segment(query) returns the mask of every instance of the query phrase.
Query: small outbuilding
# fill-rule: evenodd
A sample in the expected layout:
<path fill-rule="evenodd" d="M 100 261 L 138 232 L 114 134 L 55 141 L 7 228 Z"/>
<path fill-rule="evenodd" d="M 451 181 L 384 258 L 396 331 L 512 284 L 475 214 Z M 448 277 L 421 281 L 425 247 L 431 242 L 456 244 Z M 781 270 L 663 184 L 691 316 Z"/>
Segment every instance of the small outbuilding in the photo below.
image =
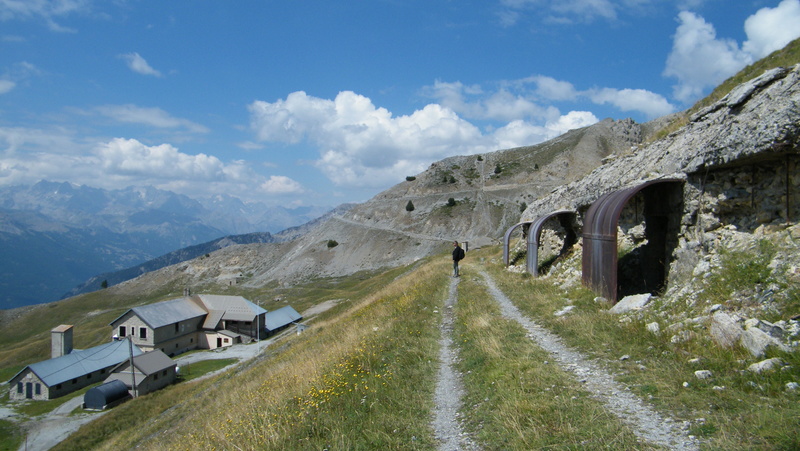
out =
<path fill-rule="evenodd" d="M 114 368 L 107 381 L 117 380 L 123 383 L 133 396 L 141 396 L 169 385 L 175 382 L 177 375 L 177 363 L 160 350 L 154 350 L 133 358 L 133 371 L 131 371 L 130 360 L 124 361 Z"/>
<path fill-rule="evenodd" d="M 265 321 L 265 327 L 267 335 L 273 335 L 288 327 L 295 322 L 302 320 L 302 315 L 297 312 L 292 306 L 286 306 L 273 311 L 267 312 L 264 319 Z"/>
<path fill-rule="evenodd" d="M 126 385 L 121 380 L 112 380 L 90 389 L 85 393 L 84 398 L 83 408 L 89 410 L 104 410 L 115 406 L 131 398 Z"/>

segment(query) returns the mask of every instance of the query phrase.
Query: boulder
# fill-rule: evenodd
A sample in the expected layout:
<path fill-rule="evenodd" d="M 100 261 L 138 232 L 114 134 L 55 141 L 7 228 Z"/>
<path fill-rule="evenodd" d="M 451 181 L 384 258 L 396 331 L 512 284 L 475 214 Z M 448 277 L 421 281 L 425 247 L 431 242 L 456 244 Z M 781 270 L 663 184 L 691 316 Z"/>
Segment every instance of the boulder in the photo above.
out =
<path fill-rule="evenodd" d="M 769 347 L 777 347 L 784 350 L 788 350 L 784 345 L 760 329 L 758 328 L 752 327 L 745 330 L 742 334 L 740 340 L 741 345 L 747 349 L 754 357 L 762 357 Z"/>
<path fill-rule="evenodd" d="M 750 365 L 747 369 L 752 372 L 757 373 L 774 370 L 774 369 L 783 365 L 783 361 L 779 358 L 770 358 Z"/>
<path fill-rule="evenodd" d="M 652 295 L 648 293 L 640 294 L 627 296 L 622 299 L 609 310 L 610 313 L 619 314 L 625 313 L 633 310 L 637 310 L 643 308 L 650 302 Z"/>
<path fill-rule="evenodd" d="M 733 346 L 739 341 L 741 336 L 744 331 L 739 325 L 731 316 L 724 312 L 716 311 L 711 318 L 711 323 L 710 332 L 712 340 L 720 346 L 725 348 L 729 348 Z"/>
<path fill-rule="evenodd" d="M 698 370 L 694 372 L 695 377 L 702 380 L 704 379 L 708 379 L 712 377 L 712 372 L 708 370 Z"/>

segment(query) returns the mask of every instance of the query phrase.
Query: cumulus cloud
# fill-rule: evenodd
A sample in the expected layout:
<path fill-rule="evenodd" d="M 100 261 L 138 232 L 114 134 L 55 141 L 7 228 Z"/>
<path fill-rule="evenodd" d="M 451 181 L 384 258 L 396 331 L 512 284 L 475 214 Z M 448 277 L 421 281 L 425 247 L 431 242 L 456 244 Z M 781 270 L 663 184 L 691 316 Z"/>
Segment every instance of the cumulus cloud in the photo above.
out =
<path fill-rule="evenodd" d="M 264 192 L 275 194 L 299 194 L 305 192 L 301 185 L 301 184 L 290 178 L 285 176 L 274 176 L 274 175 L 262 183 L 261 188 Z"/>
<path fill-rule="evenodd" d="M 109 105 L 101 106 L 94 108 L 97 112 L 118 122 L 141 124 L 159 128 L 182 129 L 194 133 L 206 133 L 210 130 L 203 126 L 186 119 L 178 118 L 172 116 L 162 109 L 155 107 L 141 107 L 130 104 L 123 105 Z"/>
<path fill-rule="evenodd" d="M 296 144 L 304 142 L 310 143 L 319 150 L 319 157 L 314 164 L 336 185 L 358 187 L 384 187 L 396 182 L 406 175 L 417 173 L 433 162 L 450 156 L 480 153 L 499 149 L 535 144 L 559 135 L 569 129 L 582 127 L 598 121 L 591 113 L 572 113 L 560 117 L 557 113 L 543 125 L 535 125 L 521 118 L 516 119 L 483 134 L 478 127 L 462 118 L 453 109 L 441 104 L 429 104 L 409 115 L 395 116 L 384 108 L 377 108 L 369 98 L 349 91 L 339 93 L 334 100 L 313 97 L 304 92 L 296 92 L 274 102 L 256 101 L 250 105 L 251 127 L 258 140 Z M 438 83 L 431 89 L 450 99 L 448 104 L 483 116 L 501 117 L 499 112 L 503 103 L 522 117 L 529 113 L 529 106 L 518 98 L 501 91 L 489 95 L 477 105 L 464 101 L 463 94 L 482 92 L 476 87 L 467 87 L 459 83 Z"/>
<path fill-rule="evenodd" d="M 743 44 L 742 49 L 756 58 L 762 58 L 774 51 L 780 49 L 793 40 L 800 36 L 800 0 L 783 0 L 776 8 L 762 8 L 746 20 L 744 27 L 748 39 Z"/>
<path fill-rule="evenodd" d="M 423 93 L 468 119 L 492 120 L 508 122 L 520 120 L 553 121 L 562 115 L 552 102 L 578 102 L 587 100 L 598 105 L 611 105 L 623 112 L 641 112 L 650 119 L 674 112 L 675 108 L 666 98 L 650 91 L 637 89 L 594 88 L 582 91 L 569 82 L 542 75 L 534 75 L 523 79 L 500 82 L 500 87 L 493 91 L 474 85 L 468 86 L 458 82 L 448 82 L 437 81 L 434 85 L 424 89 Z"/>
<path fill-rule="evenodd" d="M 762 8 L 746 20 L 744 28 L 748 38 L 740 48 L 737 42 L 731 39 L 718 38 L 714 26 L 701 17 L 689 11 L 683 11 L 678 14 L 679 25 L 673 38 L 673 47 L 667 59 L 664 75 L 676 78 L 678 82 L 673 88 L 675 97 L 683 102 L 695 100 L 701 96 L 705 89 L 717 85 L 749 64 L 784 46 L 792 40 L 800 36 L 800 0 L 783 0 L 776 8 Z"/>
<path fill-rule="evenodd" d="M 119 57 L 124 60 L 129 68 L 133 71 L 140 74 L 158 77 L 162 76 L 161 72 L 150 66 L 146 60 L 137 53 L 119 54 Z"/>
<path fill-rule="evenodd" d="M 554 78 L 541 75 L 535 75 L 523 81 L 534 83 L 536 86 L 535 93 L 543 99 L 560 101 L 565 100 L 575 100 L 578 96 L 578 92 L 575 88 L 572 83 L 555 79 Z"/>
<path fill-rule="evenodd" d="M 683 11 L 678 15 L 680 23 L 675 33 L 671 52 L 668 56 L 664 75 L 677 78 L 679 83 L 674 88 L 674 96 L 681 101 L 688 101 L 698 98 L 707 87 L 716 86 L 732 74 L 753 61 L 752 56 L 740 50 L 736 42 L 730 39 L 717 39 L 715 28 L 701 17 L 688 11 Z"/>
<path fill-rule="evenodd" d="M 594 103 L 601 104 L 611 104 L 623 111 L 638 111 L 642 112 L 651 118 L 655 118 L 675 112 L 675 107 L 671 104 L 662 96 L 646 90 L 638 89 L 623 89 L 603 88 L 588 91 L 588 95 Z"/>
<path fill-rule="evenodd" d="M 91 143 L 76 141 L 68 131 L 60 129 L 0 128 L 0 185 L 35 183 L 39 180 L 67 180 L 77 183 L 111 189 L 129 185 L 149 185 L 189 195 L 211 195 L 222 191 L 246 199 L 257 198 L 262 201 L 277 196 L 304 192 L 302 185 L 288 177 L 280 176 L 265 177 L 253 171 L 252 166 L 244 161 L 224 162 L 214 156 L 204 154 L 190 155 L 169 144 L 149 146 L 135 139 L 116 138 L 106 141 Z"/>
<path fill-rule="evenodd" d="M 102 165 L 103 169 L 115 174 L 162 179 L 168 178 L 214 180 L 225 176 L 224 166 L 220 160 L 215 157 L 203 154 L 191 155 L 179 152 L 177 148 L 167 144 L 148 146 L 135 139 L 116 138 L 97 147 L 96 153 Z"/>

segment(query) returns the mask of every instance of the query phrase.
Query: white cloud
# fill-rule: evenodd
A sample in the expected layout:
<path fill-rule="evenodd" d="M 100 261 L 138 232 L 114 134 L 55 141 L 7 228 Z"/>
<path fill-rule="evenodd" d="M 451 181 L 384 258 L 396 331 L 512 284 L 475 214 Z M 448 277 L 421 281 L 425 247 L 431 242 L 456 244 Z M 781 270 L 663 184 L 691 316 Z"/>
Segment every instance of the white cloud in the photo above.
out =
<path fill-rule="evenodd" d="M 664 75 L 678 79 L 678 84 L 673 87 L 675 97 L 682 101 L 696 100 L 706 88 L 717 85 L 746 65 L 753 61 L 752 56 L 740 50 L 735 40 L 725 39 L 717 39 L 714 27 L 702 18 L 690 12 L 682 11 L 679 15 L 680 24 L 675 32 L 672 51 L 667 59 Z"/>
<path fill-rule="evenodd" d="M 275 194 L 299 194 L 304 192 L 301 184 L 290 178 L 285 176 L 271 176 L 270 178 L 262 183 L 261 188 L 264 192 Z"/>
<path fill-rule="evenodd" d="M 0 19 L 5 20 L 17 19 L 22 20 L 37 18 L 43 19 L 51 30 L 61 32 L 73 32 L 74 30 L 61 26 L 55 22 L 55 18 L 63 17 L 73 13 L 84 13 L 89 11 L 90 0 L 0 0 Z"/>
<path fill-rule="evenodd" d="M 776 8 L 762 8 L 746 20 L 744 27 L 748 40 L 743 43 L 742 49 L 754 57 L 759 59 L 766 56 L 772 52 L 782 48 L 787 44 L 800 36 L 800 0 L 783 0 Z"/>
<path fill-rule="evenodd" d="M 676 78 L 678 82 L 673 88 L 675 97 L 684 102 L 696 100 L 703 94 L 704 90 L 717 85 L 749 64 L 783 47 L 795 38 L 800 37 L 800 0 L 784 0 L 774 8 L 762 8 L 745 20 L 744 29 L 748 38 L 740 48 L 737 42 L 731 39 L 717 38 L 715 28 L 701 17 L 691 12 L 683 11 L 678 16 L 680 24 L 675 32 L 672 51 L 667 59 L 664 75 Z"/>
<path fill-rule="evenodd" d="M 554 79 L 555 78 L 539 75 L 537 75 L 523 80 L 534 83 L 536 86 L 536 94 L 544 99 L 561 101 L 562 100 L 574 100 L 578 97 L 578 92 L 572 84 L 568 82 Z"/>
<path fill-rule="evenodd" d="M 206 133 L 209 131 L 206 127 L 186 119 L 178 118 L 172 116 L 162 109 L 155 107 L 141 107 L 130 104 L 124 105 L 108 105 L 96 107 L 95 110 L 105 116 L 124 123 L 133 123 L 147 125 L 159 128 L 184 129 L 193 133 Z"/>
<path fill-rule="evenodd" d="M 0 185 L 35 183 L 40 180 L 66 181 L 109 189 L 132 185 L 148 185 L 193 196 L 225 192 L 243 199 L 264 200 L 305 191 L 300 184 L 285 176 L 273 176 L 268 179 L 252 170 L 252 166 L 244 161 L 223 162 L 216 157 L 204 154 L 190 155 L 169 144 L 148 146 L 135 139 L 117 138 L 99 143 L 76 142 L 71 132 L 61 129 L 0 128 Z"/>
<path fill-rule="evenodd" d="M 662 96 L 646 90 L 638 89 L 625 89 L 601 88 L 603 89 L 589 90 L 588 95 L 594 103 L 601 104 L 611 104 L 623 111 L 637 111 L 642 112 L 650 118 L 655 118 L 675 112 L 675 107 L 672 105 Z"/>
<path fill-rule="evenodd" d="M 479 85 L 465 85 L 460 82 L 443 82 L 437 80 L 434 85 L 423 88 L 423 94 L 436 100 L 441 105 L 467 118 L 471 119 L 509 121 L 517 119 L 546 117 L 550 112 L 547 108 L 537 105 L 531 98 L 510 91 L 511 87 L 523 91 L 525 82 L 517 82 L 505 83 L 509 89 L 502 87 L 491 93 L 486 93 Z"/>
<path fill-rule="evenodd" d="M 104 170 L 112 174 L 160 179 L 176 178 L 182 179 L 216 180 L 225 176 L 224 166 L 220 160 L 215 157 L 203 154 L 191 155 L 179 152 L 177 148 L 167 144 L 148 146 L 134 139 L 117 138 L 102 144 L 95 150 Z"/>
<path fill-rule="evenodd" d="M 652 3 L 652 0 L 500 0 L 501 9 L 497 14 L 503 26 L 511 26 L 519 22 L 522 18 L 523 13 L 528 13 L 546 22 L 564 24 L 586 23 L 598 20 L 616 21 L 620 13 L 625 13 Z"/>
<path fill-rule="evenodd" d="M 519 118 L 484 134 L 474 125 L 461 118 L 453 109 L 437 104 L 430 104 L 408 115 L 395 117 L 384 108 L 376 108 L 368 98 L 346 90 L 330 100 L 310 96 L 303 92 L 295 92 L 283 99 L 272 102 L 256 101 L 249 106 L 252 129 L 259 140 L 290 143 L 310 142 L 319 150 L 320 156 L 315 165 L 334 183 L 341 186 L 364 187 L 385 187 L 398 182 L 405 176 L 418 173 L 431 163 L 453 155 L 464 155 L 535 144 L 554 137 L 570 129 L 590 125 L 598 120 L 589 112 L 574 112 L 561 116 L 549 110 L 552 120 L 543 125 L 536 125 Z M 466 109 L 481 109 L 486 116 L 495 108 L 499 111 L 504 101 L 521 115 L 525 115 L 529 107 L 516 96 L 507 96 L 503 90 L 492 94 L 476 108 L 458 97 L 465 92 L 480 93 L 478 88 L 467 88 L 458 83 L 438 83 L 434 88 L 450 97 L 451 104 L 460 105 Z"/>
<path fill-rule="evenodd" d="M 161 72 L 151 67 L 146 60 L 137 53 L 119 54 L 119 58 L 123 59 L 131 70 L 140 74 L 161 77 Z"/>
<path fill-rule="evenodd" d="M 16 85 L 13 81 L 0 79 L 0 94 L 4 94 L 9 92 L 14 89 Z"/>

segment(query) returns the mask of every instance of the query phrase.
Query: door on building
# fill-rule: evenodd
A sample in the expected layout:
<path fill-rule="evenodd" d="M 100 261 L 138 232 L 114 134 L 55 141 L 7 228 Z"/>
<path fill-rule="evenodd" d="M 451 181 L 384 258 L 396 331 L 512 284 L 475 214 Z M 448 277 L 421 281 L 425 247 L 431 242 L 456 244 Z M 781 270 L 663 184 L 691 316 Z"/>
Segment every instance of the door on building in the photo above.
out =
<path fill-rule="evenodd" d="M 222 339 L 221 337 L 217 337 L 217 347 L 222 347 Z"/>
<path fill-rule="evenodd" d="M 33 397 L 33 385 L 31 382 L 27 382 L 26 385 L 26 398 L 28 399 L 32 399 Z"/>

